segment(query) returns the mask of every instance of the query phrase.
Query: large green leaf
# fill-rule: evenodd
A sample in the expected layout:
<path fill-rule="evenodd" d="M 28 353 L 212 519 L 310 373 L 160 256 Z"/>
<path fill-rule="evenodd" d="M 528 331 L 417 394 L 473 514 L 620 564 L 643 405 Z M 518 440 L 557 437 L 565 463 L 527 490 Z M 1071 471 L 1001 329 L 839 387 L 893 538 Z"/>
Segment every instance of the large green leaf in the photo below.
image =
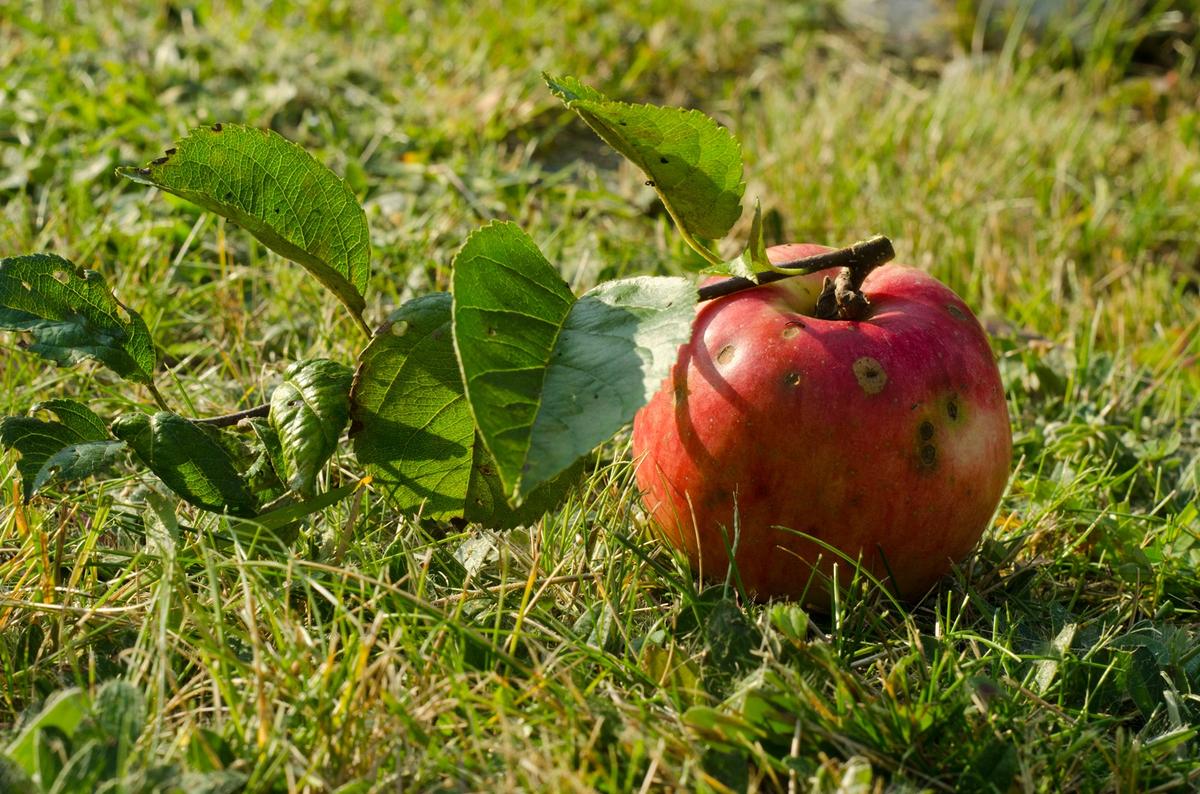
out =
<path fill-rule="evenodd" d="M 714 239 L 726 235 L 741 215 L 741 200 L 744 190 L 741 148 L 730 132 L 699 111 L 614 101 L 574 78 L 544 76 L 550 89 L 606 142 L 644 172 L 678 226 L 686 235 Z"/>
<path fill-rule="evenodd" d="M 240 473 L 226 443 L 217 437 L 219 430 L 194 423 L 173 413 L 160 412 L 151 416 L 140 413 L 126 414 L 113 423 L 113 433 L 130 446 L 141 461 L 173 491 L 190 504 L 212 512 L 224 512 L 243 517 L 253 515 L 257 506 L 257 501 Z"/>
<path fill-rule="evenodd" d="M 0 259 L 0 330 L 28 332 L 33 337 L 28 349 L 60 364 L 72 364 L 87 358 L 97 359 L 122 377 L 139 383 L 150 383 L 156 366 L 153 342 L 142 318 L 116 301 L 102 274 L 79 267 L 58 255 L 43 253 Z"/>
<path fill-rule="evenodd" d="M 285 373 L 284 382 L 272 392 L 269 417 L 281 444 L 286 481 L 289 487 L 304 495 L 310 495 L 317 475 L 336 449 L 339 438 L 349 418 L 349 393 L 352 377 L 352 371 L 340 363 L 327 359 L 314 359 L 296 362 Z"/>
<path fill-rule="evenodd" d="M 370 244 L 365 214 L 347 183 L 317 161 L 303 149 L 274 132 L 233 124 L 215 124 L 210 127 L 194 129 L 163 156 L 140 168 L 118 168 L 118 174 L 140 183 L 160 188 L 237 222 L 272 250 L 306 267 L 360 319 L 365 305 L 363 297 L 370 276 Z"/>
<path fill-rule="evenodd" d="M 509 509 L 500 491 L 494 462 L 478 438 L 464 392 L 451 335 L 451 297 L 441 293 L 417 298 L 394 312 L 361 355 L 351 395 L 353 421 L 350 429 L 356 456 L 373 478 L 375 483 L 400 509 L 442 520 L 460 516 L 498 529 L 528 523 L 558 503 L 573 481 L 569 472 L 541 489 L 518 510 Z"/>
<path fill-rule="evenodd" d="M 46 410 L 57 416 L 57 421 L 47 421 L 33 417 L 13 416 L 0 419 L 0 445 L 8 449 L 14 449 L 22 456 L 16 464 L 22 480 L 24 500 L 53 480 L 71 481 L 89 477 L 115 462 L 123 452 L 125 444 L 111 439 L 102 421 L 84 405 L 70 400 L 53 400 L 36 405 L 33 411 Z"/>
<path fill-rule="evenodd" d="M 469 403 L 479 431 L 496 464 L 507 500 L 517 505 L 537 487 L 558 474 L 622 428 L 658 388 L 675 360 L 679 346 L 690 337 L 696 290 L 686 279 L 644 277 L 604 283 L 577 299 L 529 237 L 512 223 L 494 223 L 474 233 L 459 252 L 453 265 L 454 337 Z"/>

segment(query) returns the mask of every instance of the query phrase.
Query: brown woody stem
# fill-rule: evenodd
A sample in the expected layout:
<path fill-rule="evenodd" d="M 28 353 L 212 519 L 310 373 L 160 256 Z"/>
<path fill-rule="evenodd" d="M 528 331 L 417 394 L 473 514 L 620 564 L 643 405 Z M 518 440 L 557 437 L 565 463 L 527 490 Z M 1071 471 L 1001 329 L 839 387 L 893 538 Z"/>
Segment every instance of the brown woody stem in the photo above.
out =
<path fill-rule="evenodd" d="M 269 404 L 263 404 L 245 410 L 229 414 L 205 418 L 190 420 L 194 423 L 219 427 L 226 427 L 233 426 L 244 419 L 268 416 L 269 410 Z"/>
<path fill-rule="evenodd" d="M 758 273 L 754 279 L 734 277 L 699 288 L 699 301 L 706 301 L 797 275 L 809 274 L 834 267 L 844 268 L 836 280 L 826 279 L 826 286 L 818 303 L 817 316 L 823 319 L 856 319 L 869 304 L 860 291 L 862 282 L 872 270 L 894 258 L 895 254 L 891 241 L 885 236 L 879 235 L 847 247 L 773 265 L 777 270 Z M 821 313 L 823 301 L 828 308 L 833 314 L 825 316 Z"/>

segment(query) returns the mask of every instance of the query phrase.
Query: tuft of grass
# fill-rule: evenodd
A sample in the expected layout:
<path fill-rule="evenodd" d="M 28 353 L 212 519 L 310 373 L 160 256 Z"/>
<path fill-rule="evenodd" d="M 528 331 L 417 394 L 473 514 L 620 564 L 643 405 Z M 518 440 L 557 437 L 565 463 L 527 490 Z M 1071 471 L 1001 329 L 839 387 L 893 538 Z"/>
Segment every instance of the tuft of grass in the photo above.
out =
<path fill-rule="evenodd" d="M 146 720 L 119 772 L 128 791 L 199 790 L 200 775 L 226 774 L 232 791 L 526 790 L 1194 790 L 1200 778 L 1200 297 L 1200 233 L 1192 220 L 1200 195 L 1195 28 L 1181 3 L 1088 2 L 1049 29 L 959 2 L 948 48 L 905 59 L 870 32 L 846 26 L 832 5 L 677 3 L 407 3 L 405 13 L 337 0 L 248 11 L 241 4 L 207 0 L 163 9 L 143 3 L 8 8 L 0 23 L 0 256 L 49 249 L 102 272 L 151 325 L 175 384 L 168 398 L 200 416 L 257 404 L 296 357 L 354 359 L 358 337 L 319 287 L 229 223 L 113 178 L 114 166 L 140 162 L 192 126 L 221 119 L 275 127 L 346 176 L 367 207 L 376 259 L 370 316 L 447 282 L 448 261 L 472 227 L 494 216 L 521 222 L 578 288 L 625 273 L 676 272 L 689 255 L 635 171 L 600 150 L 540 86 L 541 69 L 587 75 L 613 96 L 698 106 L 735 130 L 749 159 L 749 196 L 761 195 L 772 239 L 842 243 L 887 232 L 902 257 L 952 284 L 981 314 L 993 335 L 1014 421 L 1014 476 L 996 519 L 977 552 L 919 604 L 898 604 L 863 584 L 841 594 L 832 615 L 809 615 L 793 604 L 745 605 L 729 584 L 697 584 L 683 561 L 655 540 L 639 508 L 624 438 L 603 449 L 569 502 L 534 526 L 501 534 L 398 515 L 372 496 L 326 510 L 285 547 L 226 520 L 164 506 L 149 477 L 117 476 L 19 503 L 11 458 L 0 472 L 0 750 L 61 690 L 126 679 L 145 697 Z M 0 411 L 9 415 L 51 396 L 80 396 L 107 418 L 131 407 L 130 397 L 98 369 L 55 370 L 9 345 L 0 348 Z M 357 473 L 352 457 L 339 457 L 324 477 L 334 483 Z M 58 737 L 46 763 L 81 749 Z M 1169 39 L 1168 60 L 1144 54 Z"/>

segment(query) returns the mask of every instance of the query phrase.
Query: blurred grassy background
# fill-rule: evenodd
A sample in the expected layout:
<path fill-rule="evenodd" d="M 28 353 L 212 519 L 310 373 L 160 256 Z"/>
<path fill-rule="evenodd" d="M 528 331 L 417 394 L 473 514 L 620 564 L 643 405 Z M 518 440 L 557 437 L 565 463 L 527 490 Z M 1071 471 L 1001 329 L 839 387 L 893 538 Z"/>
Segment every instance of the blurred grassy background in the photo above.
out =
<path fill-rule="evenodd" d="M 490 783 L 537 789 L 850 786 L 855 779 L 934 788 L 999 780 L 1001 791 L 1195 786 L 1200 679 L 1197 644 L 1200 462 L 1200 111 L 1197 66 L 1200 10 L 1190 0 L 1053 2 L 606 2 L 326 3 L 0 3 L 0 257 L 47 249 L 107 274 L 123 301 L 143 311 L 173 373 L 172 401 L 205 416 L 260 403 L 291 359 L 326 355 L 351 362 L 359 339 L 319 286 L 229 223 L 113 177 L 114 166 L 144 162 L 194 126 L 222 120 L 274 127 L 346 177 L 366 206 L 374 243 L 373 318 L 413 295 L 446 287 L 448 261 L 471 229 L 492 217 L 518 220 L 578 288 L 625 273 L 676 272 L 689 257 L 639 173 L 604 149 L 542 86 L 540 70 L 577 74 L 616 98 L 699 107 L 735 132 L 745 147 L 749 199 L 761 196 L 772 241 L 846 242 L 886 232 L 904 260 L 944 278 L 976 308 L 995 339 L 1015 421 L 1016 474 L 993 533 L 959 578 L 912 612 L 867 599 L 793 637 L 770 610 L 732 608 L 719 594 L 694 592 L 679 563 L 654 545 L 633 507 L 620 442 L 603 456 L 586 488 L 540 526 L 503 537 L 425 527 L 370 504 L 357 518 L 334 509 L 273 565 L 255 565 L 217 540 L 219 525 L 203 521 L 176 563 L 162 562 L 117 514 L 140 503 L 135 480 L 117 479 L 18 507 L 6 466 L 0 517 L 0 726 L 57 687 L 123 674 L 145 688 L 155 718 L 138 745 L 145 764 L 166 759 L 188 768 L 201 728 L 214 730 L 251 790 L 479 789 Z M 17 414 L 45 397 L 82 395 L 108 416 L 130 407 L 132 397 L 99 370 L 47 371 L 31 355 L 0 347 L 0 412 Z M 471 630 L 527 662 L 535 672 L 518 672 L 463 638 Z M 31 582 L 62 587 L 48 607 Z M 524 604 L 517 596 L 526 581 L 546 581 Z M 748 231 L 748 217 L 728 241 L 731 254 Z"/>

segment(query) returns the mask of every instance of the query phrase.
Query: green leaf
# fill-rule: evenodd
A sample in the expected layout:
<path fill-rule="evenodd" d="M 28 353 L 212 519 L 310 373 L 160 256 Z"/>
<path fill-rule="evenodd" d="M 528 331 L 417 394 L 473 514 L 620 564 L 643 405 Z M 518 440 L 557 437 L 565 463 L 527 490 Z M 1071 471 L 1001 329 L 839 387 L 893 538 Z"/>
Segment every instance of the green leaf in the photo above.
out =
<path fill-rule="evenodd" d="M 145 704 L 141 691 L 129 682 L 121 680 L 111 680 L 102 685 L 98 691 L 92 706 L 96 727 L 101 737 L 116 743 L 120 757 L 124 759 L 144 729 L 146 710 Z"/>
<path fill-rule="evenodd" d="M 630 104 L 611 100 L 572 77 L 555 78 L 544 75 L 550 90 L 582 118 L 602 139 L 643 171 L 659 195 L 669 213 L 685 236 L 715 239 L 725 236 L 741 215 L 741 198 L 744 190 L 741 148 L 730 132 L 699 111 Z"/>
<path fill-rule="evenodd" d="M 33 410 L 49 410 L 59 421 L 47 421 L 32 417 L 11 416 L 0 419 L 0 446 L 18 451 L 21 456 L 16 467 L 22 478 L 23 497 L 27 502 L 35 492 L 53 480 L 70 481 L 86 478 L 114 463 L 124 451 L 124 444 L 110 439 L 102 421 L 84 405 L 70 400 L 53 400 L 36 405 Z"/>
<path fill-rule="evenodd" d="M 98 360 L 122 377 L 140 383 L 150 384 L 156 365 L 154 346 L 147 327 L 139 315 L 118 302 L 101 274 L 81 268 L 57 255 L 44 253 L 0 259 L 0 329 L 30 333 L 33 340 L 28 349 L 61 365 L 73 364 L 88 358 Z"/>
<path fill-rule="evenodd" d="M 126 414 L 113 423 L 113 433 L 130 446 L 141 461 L 173 491 L 191 505 L 213 512 L 226 512 L 243 517 L 253 515 L 258 502 L 241 476 L 227 447 L 215 437 L 221 431 L 196 424 L 173 413 L 160 412 L 150 416 L 140 413 Z"/>
<path fill-rule="evenodd" d="M 622 428 L 658 388 L 676 359 L 678 347 L 690 337 L 696 290 L 686 279 L 646 277 L 606 282 L 577 299 L 529 237 L 512 223 L 494 223 L 473 233 L 456 257 L 453 265 L 454 337 L 474 421 L 495 462 L 507 499 L 514 505 Z"/>
<path fill-rule="evenodd" d="M 326 359 L 313 359 L 294 363 L 285 373 L 284 382 L 272 392 L 269 418 L 278 435 L 282 450 L 286 481 L 289 487 L 304 495 L 311 495 L 317 474 L 336 450 L 340 436 L 349 418 L 349 393 L 352 377 L 352 370 L 339 363 Z"/>
<path fill-rule="evenodd" d="M 420 511 L 433 519 L 444 519 L 462 514 L 470 480 L 475 431 L 463 391 L 451 337 L 451 297 L 444 292 L 416 298 L 393 313 L 361 354 L 351 393 L 352 417 L 351 433 L 356 457 L 378 485 L 404 511 Z"/>
<path fill-rule="evenodd" d="M 284 482 L 285 466 L 282 445 L 277 432 L 266 418 L 251 418 L 248 422 L 258 442 L 257 456 L 246 471 L 246 479 L 252 491 L 261 503 L 265 504 L 279 497 L 288 490 Z"/>
<path fill-rule="evenodd" d="M 756 200 L 750 236 L 746 249 L 738 257 L 723 264 L 703 269 L 703 273 L 720 274 L 756 280 L 756 273 L 772 270 L 772 266 L 767 255 L 760 202 Z"/>
<path fill-rule="evenodd" d="M 50 696 L 37 716 L 23 726 L 20 732 L 5 749 L 5 754 L 29 775 L 37 775 L 37 736 L 44 729 L 55 728 L 70 738 L 87 713 L 89 701 L 85 692 L 78 688 L 70 688 L 56 692 Z"/>
<path fill-rule="evenodd" d="M 411 300 L 391 315 L 361 355 L 351 394 L 352 425 L 351 432 L 356 456 L 384 493 L 401 509 L 439 520 L 462 517 L 497 529 L 532 522 L 557 503 L 574 481 L 569 471 L 530 497 L 522 508 L 513 511 L 505 502 L 493 460 L 478 438 L 464 392 L 451 335 L 451 296 L 443 292 Z"/>
<path fill-rule="evenodd" d="M 370 242 L 365 214 L 347 183 L 298 146 L 272 131 L 231 124 L 219 124 L 193 130 L 162 157 L 141 168 L 119 168 L 117 173 L 136 182 L 165 190 L 240 224 L 270 249 L 306 267 L 361 320 L 370 272 Z"/>

